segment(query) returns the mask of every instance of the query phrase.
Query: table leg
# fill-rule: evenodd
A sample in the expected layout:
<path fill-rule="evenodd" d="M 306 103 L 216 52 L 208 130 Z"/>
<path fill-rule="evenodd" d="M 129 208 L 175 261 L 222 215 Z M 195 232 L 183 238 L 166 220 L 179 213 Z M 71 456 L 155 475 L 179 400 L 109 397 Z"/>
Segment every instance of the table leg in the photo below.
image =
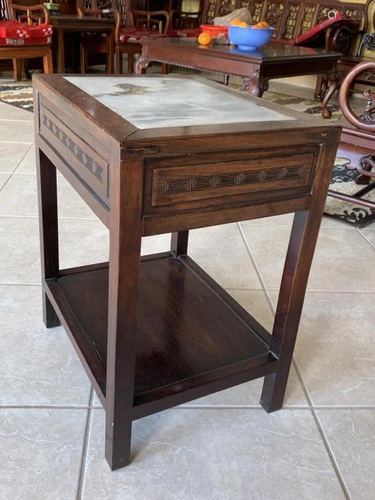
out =
<path fill-rule="evenodd" d="M 111 33 L 107 35 L 107 73 L 109 74 L 113 74 L 114 72 L 114 35 L 113 30 Z"/>
<path fill-rule="evenodd" d="M 267 412 L 272 412 L 282 408 L 294 348 L 308 279 L 325 204 L 327 190 L 329 185 L 332 169 L 326 167 L 333 164 L 336 151 L 335 145 L 340 133 L 334 132 L 330 133 L 332 141 L 327 142 L 321 155 L 312 191 L 314 195 L 309 211 L 299 212 L 295 215 L 282 278 L 272 336 L 271 350 L 279 360 L 279 367 L 277 372 L 265 377 L 261 399 L 261 403 Z"/>
<path fill-rule="evenodd" d="M 172 252 L 177 256 L 183 255 L 187 255 L 189 232 L 190 231 L 182 231 L 178 232 L 172 233 L 171 240 L 171 252 Z"/>
<path fill-rule="evenodd" d="M 145 71 L 150 62 L 150 61 L 149 57 L 145 54 L 142 53 L 136 64 L 136 74 L 140 74 L 145 73 Z"/>
<path fill-rule="evenodd" d="M 251 95 L 258 97 L 262 97 L 263 93 L 268 89 L 268 80 L 263 77 L 260 71 L 259 67 L 254 70 L 250 77 L 244 78 L 244 82 L 243 85 L 244 89 L 248 90 Z"/>
<path fill-rule="evenodd" d="M 332 113 L 331 112 L 327 107 L 329 101 L 336 90 L 337 90 L 339 81 L 339 76 L 338 72 L 335 70 L 328 74 L 329 85 L 328 89 L 325 94 L 322 103 L 322 116 L 327 119 L 331 117 Z"/>
<path fill-rule="evenodd" d="M 43 64 L 44 72 L 45 74 L 49 74 L 53 73 L 53 67 L 52 52 L 50 49 L 44 57 L 43 55 Z"/>
<path fill-rule="evenodd" d="M 43 286 L 46 279 L 51 279 L 59 277 L 59 255 L 58 232 L 57 190 L 56 173 L 56 168 L 41 150 L 37 146 L 37 171 L 38 187 L 39 209 L 39 221 L 40 237 L 41 257 L 42 279 Z M 54 327 L 60 325 L 59 319 L 55 312 L 53 307 L 45 292 L 43 292 L 43 314 L 44 322 L 47 328 Z"/>
<path fill-rule="evenodd" d="M 113 169 L 111 181 L 112 203 L 110 234 L 109 283 L 107 371 L 106 392 L 106 457 L 112 471 L 130 464 L 132 418 L 133 414 L 134 380 L 138 308 L 138 286 L 140 263 L 143 175 L 142 163 L 134 162 L 121 168 Z"/>
<path fill-rule="evenodd" d="M 57 31 L 58 48 L 57 59 L 57 72 L 60 73 L 64 73 L 65 71 L 65 58 L 64 37 L 64 32 L 60 27 Z"/>

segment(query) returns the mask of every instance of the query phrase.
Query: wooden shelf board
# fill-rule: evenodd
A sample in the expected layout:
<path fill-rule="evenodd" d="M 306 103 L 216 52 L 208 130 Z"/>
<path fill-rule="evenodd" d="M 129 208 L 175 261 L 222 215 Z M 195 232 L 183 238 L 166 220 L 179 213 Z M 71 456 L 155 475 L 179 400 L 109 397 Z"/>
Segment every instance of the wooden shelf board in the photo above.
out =
<path fill-rule="evenodd" d="M 172 254 L 166 253 L 142 258 L 140 277 L 139 314 L 137 344 L 134 403 L 135 407 L 143 405 L 144 410 L 135 409 L 135 419 L 152 412 L 158 404 L 162 410 L 169 404 L 157 402 L 182 393 L 181 403 L 213 391 L 207 386 L 219 380 L 224 381 L 218 390 L 277 371 L 278 360 L 270 352 L 269 344 L 270 334 L 262 327 L 195 263 L 188 256 L 177 258 Z M 102 379 L 101 365 L 105 374 L 107 350 L 108 282 L 108 263 L 62 271 L 59 279 L 47 282 L 59 315 L 75 340 L 75 345 L 94 376 L 98 373 Z M 105 390 L 100 382 L 100 388 L 105 398 Z"/>

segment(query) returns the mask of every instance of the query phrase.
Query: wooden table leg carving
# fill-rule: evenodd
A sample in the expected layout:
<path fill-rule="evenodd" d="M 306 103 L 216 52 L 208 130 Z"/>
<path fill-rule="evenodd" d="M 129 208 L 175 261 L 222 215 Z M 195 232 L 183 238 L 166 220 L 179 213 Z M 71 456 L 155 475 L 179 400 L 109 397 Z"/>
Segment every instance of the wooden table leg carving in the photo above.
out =
<path fill-rule="evenodd" d="M 150 58 L 145 54 L 142 53 L 138 60 L 136 64 L 136 74 L 140 74 L 144 73 L 150 62 Z"/>
<path fill-rule="evenodd" d="M 243 88 L 249 92 L 252 95 L 256 97 L 262 97 L 263 93 L 269 89 L 269 83 L 268 79 L 263 77 L 260 72 L 259 68 L 254 71 L 250 77 L 244 79 L 243 84 Z"/>

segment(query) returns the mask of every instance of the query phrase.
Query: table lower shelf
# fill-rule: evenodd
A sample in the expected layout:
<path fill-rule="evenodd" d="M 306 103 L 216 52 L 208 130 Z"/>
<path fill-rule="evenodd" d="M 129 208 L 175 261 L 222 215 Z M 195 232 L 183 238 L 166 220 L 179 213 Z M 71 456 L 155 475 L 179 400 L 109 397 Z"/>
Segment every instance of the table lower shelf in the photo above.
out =
<path fill-rule="evenodd" d="M 134 402 L 134 419 L 276 371 L 278 362 L 269 349 L 270 334 L 194 262 L 187 256 L 177 258 L 171 253 L 143 257 L 141 262 Z M 62 271 L 59 280 L 47 280 L 46 290 L 62 322 L 70 335 L 77 350 L 105 405 L 105 382 L 107 347 L 108 283 L 108 263 Z"/>

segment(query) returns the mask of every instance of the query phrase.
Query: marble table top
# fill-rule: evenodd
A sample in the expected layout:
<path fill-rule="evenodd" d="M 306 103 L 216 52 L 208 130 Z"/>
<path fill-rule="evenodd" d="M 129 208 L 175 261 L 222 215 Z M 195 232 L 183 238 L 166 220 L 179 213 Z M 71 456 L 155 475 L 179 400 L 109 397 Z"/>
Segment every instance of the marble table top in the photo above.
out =
<path fill-rule="evenodd" d="M 143 129 L 183 126 L 225 124 L 230 123 L 288 121 L 294 118 L 250 101 L 245 100 L 240 97 L 212 87 L 207 84 L 188 78 L 158 77 L 90 77 L 70 76 L 64 78 L 85 92 L 138 128 Z"/>

